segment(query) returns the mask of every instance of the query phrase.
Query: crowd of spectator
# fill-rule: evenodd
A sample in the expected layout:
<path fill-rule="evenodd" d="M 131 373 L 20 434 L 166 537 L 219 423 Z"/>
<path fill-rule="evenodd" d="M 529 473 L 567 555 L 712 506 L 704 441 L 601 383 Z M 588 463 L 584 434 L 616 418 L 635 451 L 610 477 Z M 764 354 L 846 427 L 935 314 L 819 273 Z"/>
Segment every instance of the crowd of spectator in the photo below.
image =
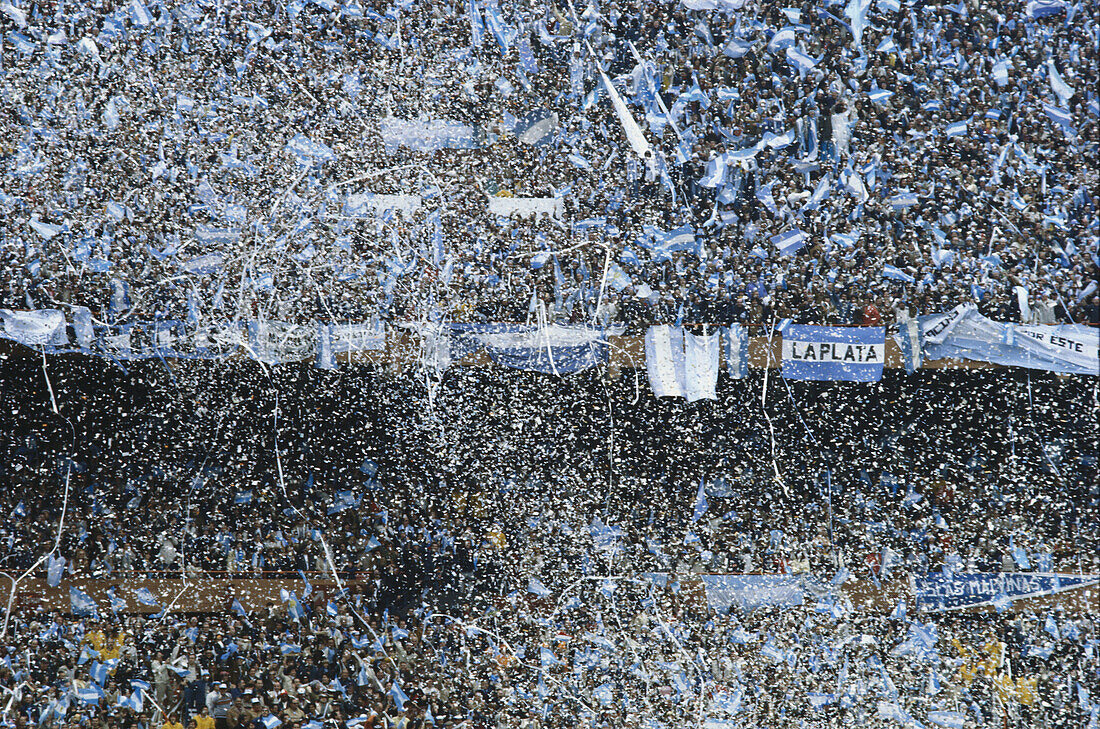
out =
<path fill-rule="evenodd" d="M 953 572 L 1100 572 L 1100 503 L 1095 385 L 1086 378 L 1008 371 L 890 373 L 870 387 L 721 376 L 718 401 L 687 405 L 638 396 L 638 380 L 453 369 L 436 382 L 365 366 L 330 372 L 236 361 L 182 363 L 37 356 L 4 344 L 0 365 L 0 571 L 67 586 L 83 579 L 162 577 L 190 580 L 338 576 L 356 587 L 330 601 L 314 594 L 201 615 L 132 615 L 107 604 L 84 616 L 8 603 L 0 636 L 0 721 L 23 729 L 368 729 L 703 726 L 704 719 L 750 727 L 951 726 L 1086 727 L 1100 723 L 1100 645 L 1093 619 L 1052 609 L 925 614 L 900 604 L 889 614 L 849 603 L 843 585 Z M 1097 5 L 1059 0 L 765 4 L 727 0 L 500 3 L 491 1 L 39 2 L 0 0 L 0 307 L 21 309 L 88 306 L 99 323 L 178 319 L 198 328 L 262 318 L 310 328 L 319 321 L 409 320 L 664 323 L 882 325 L 971 301 L 1000 321 L 1100 323 L 1097 277 Z M 701 573 L 797 574 L 810 601 L 782 609 L 716 611 L 685 585 Z M 465 124 L 473 142 L 416 150 L 382 134 L 392 119 Z M 495 216 L 491 199 L 553 198 L 554 214 Z M 419 206 L 362 213 L 363 193 L 419 197 Z M 619 95 L 646 139 L 631 134 L 612 97 Z M 778 245 L 800 231 L 805 244 L 784 255 Z"/>
<path fill-rule="evenodd" d="M 168 318 L 204 324 L 258 317 L 304 324 L 320 319 L 526 320 L 542 302 L 552 320 L 765 324 L 773 312 L 801 323 L 870 324 L 942 310 L 971 299 L 992 319 L 1097 322 L 1096 273 L 1096 10 L 1086 3 L 894 3 L 759 4 L 638 2 L 572 4 L 455 2 L 446 3 L 53 3 L 5 4 L 2 136 L 7 146 L 0 186 L 3 215 L 0 304 L 14 309 L 86 304 L 104 320 Z M 381 122 L 390 118 L 457 121 L 477 130 L 473 148 L 417 150 L 382 143 Z M 487 197 L 558 196 L 560 219 L 501 218 L 488 212 Z M 347 212 L 347 195 L 367 192 L 422 196 L 418 211 L 363 217 Z M 605 68 L 655 153 L 650 164 L 636 157 L 599 75 Z M 520 140 L 515 124 L 533 112 L 557 123 L 536 146 Z M 770 239 L 796 229 L 806 234 L 806 246 L 782 257 Z M 304 160 L 287 146 L 300 135 L 332 152 Z M 690 226 L 694 243 L 667 247 L 664 233 Z"/>
<path fill-rule="evenodd" d="M 920 722 L 937 712 L 950 714 L 965 726 L 1081 727 L 1095 718 L 1097 644 L 1094 621 L 1057 612 L 923 617 L 860 614 L 841 604 L 715 615 L 668 589 L 622 581 L 562 605 L 524 593 L 473 614 L 446 616 L 420 610 L 401 619 L 319 610 L 296 619 L 274 604 L 242 615 L 80 618 L 48 613 L 20 614 L 4 638 L 10 646 L 0 683 L 10 695 L 4 713 L 16 727 L 169 727 L 256 729 L 263 727 L 413 728 L 660 727 L 701 726 L 703 717 L 733 726 L 804 727 L 877 726 Z"/>
<path fill-rule="evenodd" d="M 186 724 L 214 694 L 233 696 L 224 719 L 254 729 L 257 718 L 305 726 L 309 720 L 423 726 L 429 706 L 437 726 L 644 726 L 681 726 L 740 704 L 729 720 L 750 726 L 844 726 L 881 723 L 877 701 L 922 721 L 928 711 L 961 711 L 973 725 L 1053 726 L 1080 726 L 1094 709 L 1077 691 L 1096 696 L 1097 659 L 1092 621 L 1050 611 L 948 615 L 876 612 L 848 603 L 838 583 L 902 580 L 938 571 L 1098 573 L 1096 436 L 1090 379 L 1019 372 L 928 372 L 889 376 L 872 388 L 772 381 L 767 399 L 778 435 L 773 462 L 758 398 L 762 376 L 721 383 L 719 401 L 703 408 L 637 397 L 629 378 L 611 384 L 592 374 L 559 379 L 512 371 L 457 370 L 445 380 L 428 409 L 422 381 L 363 367 L 330 374 L 304 365 L 266 381 L 255 363 L 194 362 L 168 375 L 162 364 L 136 363 L 132 372 L 87 368 L 85 356 L 53 357 L 50 366 L 59 417 L 53 417 L 36 358 L 12 348 L 3 363 L 3 513 L 3 571 L 18 576 L 53 545 L 64 505 L 61 588 L 87 578 L 222 579 L 232 595 L 238 578 L 327 579 L 333 569 L 354 588 L 333 602 L 299 585 L 293 600 L 230 607 L 212 616 L 125 616 L 100 603 L 98 624 L 25 606 L 11 613 L 6 687 L 17 691 L 13 721 L 155 727 L 160 706 Z M 797 609 L 715 612 L 679 586 L 701 573 L 795 574 L 816 597 Z M 97 711 L 77 700 L 42 719 L 52 700 L 86 686 L 95 663 L 116 658 Z M 917 629 L 934 632 L 935 658 L 909 653 Z M 136 711 L 127 704 L 132 679 L 150 682 L 149 701 Z M 710 503 L 697 522 L 692 514 L 701 477 Z M 673 575 L 664 587 L 644 576 Z M 616 534 L 611 551 L 600 534 Z"/>

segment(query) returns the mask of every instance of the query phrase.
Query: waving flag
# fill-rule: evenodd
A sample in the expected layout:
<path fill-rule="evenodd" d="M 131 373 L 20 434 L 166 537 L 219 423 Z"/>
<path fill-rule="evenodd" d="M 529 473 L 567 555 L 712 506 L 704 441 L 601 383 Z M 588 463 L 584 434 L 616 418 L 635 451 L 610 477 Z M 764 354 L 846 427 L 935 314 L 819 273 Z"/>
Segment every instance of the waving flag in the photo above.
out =
<path fill-rule="evenodd" d="M 800 76 L 803 76 L 817 65 L 817 61 L 796 47 L 791 46 L 786 48 L 786 57 L 789 63 L 799 72 Z"/>
<path fill-rule="evenodd" d="M 915 283 L 915 278 L 902 270 L 890 264 L 884 264 L 883 268 L 882 277 L 889 279 L 909 283 Z"/>
<path fill-rule="evenodd" d="M 781 256 L 788 256 L 792 255 L 804 246 L 807 239 L 805 234 L 797 228 L 771 237 L 771 241 L 777 248 Z"/>
<path fill-rule="evenodd" d="M 966 134 L 968 129 L 968 120 L 964 120 L 948 125 L 945 129 L 945 133 L 947 137 L 961 136 Z"/>
<path fill-rule="evenodd" d="M 468 13 L 471 25 L 471 36 L 473 48 L 476 49 L 482 45 L 484 32 L 481 15 L 476 4 L 476 0 L 468 0 Z"/>
<path fill-rule="evenodd" d="M 539 580 L 533 577 L 529 579 L 528 592 L 543 598 L 551 596 L 551 591 Z"/>
<path fill-rule="evenodd" d="M 535 146 L 549 142 L 559 125 L 559 118 L 556 113 L 543 110 L 534 110 L 516 120 L 513 131 L 518 140 L 525 144 Z"/>
<path fill-rule="evenodd" d="M 404 710 L 405 703 L 409 701 L 409 698 L 402 689 L 399 683 L 395 680 L 392 685 L 389 694 L 393 699 L 396 706 L 399 712 Z"/>
<path fill-rule="evenodd" d="M 88 595 L 72 585 L 69 590 L 71 611 L 74 615 L 83 617 L 96 616 L 98 612 L 95 601 Z"/>
<path fill-rule="evenodd" d="M 965 716 L 963 713 L 954 711 L 929 711 L 926 716 L 928 722 L 945 729 L 964 729 L 965 725 Z"/>
<path fill-rule="evenodd" d="M 47 557 L 47 584 L 51 587 L 57 587 L 60 583 L 66 564 L 66 559 L 63 557 L 54 557 L 52 554 Z"/>
<path fill-rule="evenodd" d="M 91 684 L 84 688 L 78 688 L 74 693 L 76 699 L 85 704 L 92 705 L 97 705 L 104 694 L 102 690 L 94 684 Z"/>
<path fill-rule="evenodd" d="M 299 133 L 287 143 L 286 148 L 298 161 L 300 165 L 309 166 L 318 165 L 322 163 L 335 160 L 336 156 L 332 149 L 323 144 L 311 140 Z"/>
<path fill-rule="evenodd" d="M 1047 59 L 1047 65 L 1049 81 L 1052 90 L 1059 99 L 1063 105 L 1067 105 L 1069 100 L 1075 95 L 1075 90 L 1065 82 L 1054 63 L 1053 59 Z"/>
<path fill-rule="evenodd" d="M 703 480 L 701 479 L 698 489 L 691 519 L 693 523 L 698 521 L 704 515 L 708 508 L 708 504 Z"/>
<path fill-rule="evenodd" d="M 862 42 L 862 38 L 863 32 L 867 25 L 867 16 L 871 4 L 871 0 L 849 0 L 843 14 L 851 20 L 851 30 L 855 41 L 855 45 L 860 46 Z"/>

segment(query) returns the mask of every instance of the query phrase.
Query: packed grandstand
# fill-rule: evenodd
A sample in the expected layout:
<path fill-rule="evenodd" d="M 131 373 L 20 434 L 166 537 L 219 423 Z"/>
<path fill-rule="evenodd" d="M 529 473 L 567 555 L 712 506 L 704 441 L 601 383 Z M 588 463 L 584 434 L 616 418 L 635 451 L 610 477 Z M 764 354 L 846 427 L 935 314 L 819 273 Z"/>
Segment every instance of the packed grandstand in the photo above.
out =
<path fill-rule="evenodd" d="M 1100 454 L 1097 145 L 1100 6 L 1092 2 L 825 0 L 783 6 L 745 0 L 626 0 L 540 3 L 295 0 L 288 2 L 0 2 L 0 412 L 0 723 L 22 729 L 258 729 L 932 727 L 1100 727 Z"/>

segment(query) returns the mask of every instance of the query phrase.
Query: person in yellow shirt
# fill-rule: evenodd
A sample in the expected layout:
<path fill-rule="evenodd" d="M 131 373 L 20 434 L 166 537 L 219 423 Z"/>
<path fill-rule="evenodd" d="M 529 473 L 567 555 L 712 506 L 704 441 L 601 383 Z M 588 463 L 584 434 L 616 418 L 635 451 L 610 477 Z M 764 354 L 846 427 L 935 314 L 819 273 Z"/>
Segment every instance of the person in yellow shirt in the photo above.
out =
<path fill-rule="evenodd" d="M 99 626 L 98 622 L 92 621 L 87 631 L 84 636 L 83 642 L 88 645 L 102 657 L 104 651 L 104 647 L 106 643 L 106 636 L 103 630 Z"/>
<path fill-rule="evenodd" d="M 214 729 L 215 725 L 215 720 L 210 714 L 208 707 L 204 706 L 200 710 L 199 714 L 194 717 L 195 729 Z"/>
<path fill-rule="evenodd" d="M 169 714 L 168 718 L 163 724 L 161 729 L 183 729 L 183 725 L 179 722 L 177 716 L 174 714 Z"/>

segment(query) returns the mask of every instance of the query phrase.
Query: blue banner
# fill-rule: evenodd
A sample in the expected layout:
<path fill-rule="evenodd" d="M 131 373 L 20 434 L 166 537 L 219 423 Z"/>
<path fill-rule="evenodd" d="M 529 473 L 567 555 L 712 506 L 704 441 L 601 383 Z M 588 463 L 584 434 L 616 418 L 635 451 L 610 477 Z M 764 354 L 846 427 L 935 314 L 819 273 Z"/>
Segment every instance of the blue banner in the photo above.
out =
<path fill-rule="evenodd" d="M 1090 585 L 1100 584 L 1100 575 L 1071 575 L 1047 573 L 983 573 L 979 574 L 931 574 L 915 579 L 916 605 L 922 611 L 942 611 L 998 604 L 1004 602 L 1049 595 Z"/>
<path fill-rule="evenodd" d="M 831 327 L 791 325 L 783 332 L 782 351 L 782 374 L 787 379 L 874 382 L 881 380 L 885 358 L 885 327 Z"/>

